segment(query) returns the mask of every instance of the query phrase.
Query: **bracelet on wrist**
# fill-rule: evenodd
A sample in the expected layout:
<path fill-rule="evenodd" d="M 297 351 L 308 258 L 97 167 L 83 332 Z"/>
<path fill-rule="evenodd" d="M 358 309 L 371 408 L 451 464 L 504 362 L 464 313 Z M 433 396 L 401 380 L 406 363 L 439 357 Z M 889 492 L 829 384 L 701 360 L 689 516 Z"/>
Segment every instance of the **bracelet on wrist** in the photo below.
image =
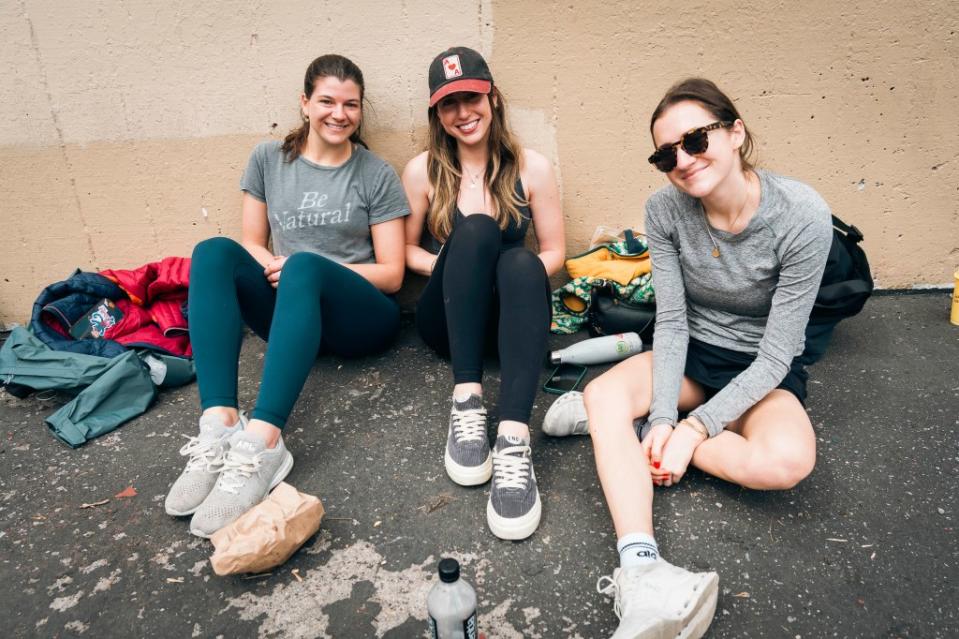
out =
<path fill-rule="evenodd" d="M 709 433 L 705 426 L 697 421 L 695 422 L 684 419 L 679 422 L 680 425 L 684 425 L 703 437 L 703 440 L 709 439 Z"/>

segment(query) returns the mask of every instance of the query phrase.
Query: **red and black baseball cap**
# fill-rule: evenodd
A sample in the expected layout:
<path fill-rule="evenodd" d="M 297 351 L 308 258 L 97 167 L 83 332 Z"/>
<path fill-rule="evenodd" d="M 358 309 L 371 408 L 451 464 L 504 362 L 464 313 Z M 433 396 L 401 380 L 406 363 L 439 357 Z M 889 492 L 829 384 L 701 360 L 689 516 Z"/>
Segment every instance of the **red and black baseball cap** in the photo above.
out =
<path fill-rule="evenodd" d="M 430 65 L 428 77 L 430 92 L 429 107 L 433 106 L 444 97 L 456 92 L 468 92 L 488 94 L 492 91 L 493 79 L 488 66 L 481 54 L 474 50 L 466 47 L 453 47 L 437 55 Z"/>

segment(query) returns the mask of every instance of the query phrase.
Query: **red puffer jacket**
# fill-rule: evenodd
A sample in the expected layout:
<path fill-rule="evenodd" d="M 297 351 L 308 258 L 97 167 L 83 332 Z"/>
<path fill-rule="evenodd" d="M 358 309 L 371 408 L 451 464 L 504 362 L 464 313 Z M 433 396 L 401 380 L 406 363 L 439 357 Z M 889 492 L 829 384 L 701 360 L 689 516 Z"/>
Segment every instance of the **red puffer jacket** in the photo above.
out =
<path fill-rule="evenodd" d="M 98 273 L 119 286 L 129 298 L 114 301 L 124 315 L 117 324 L 106 331 L 104 338 L 114 340 L 126 346 L 150 345 L 179 356 L 192 357 L 192 351 L 189 338 L 187 321 L 182 312 L 182 308 L 187 299 L 189 280 L 190 258 L 168 257 L 160 261 L 147 264 L 132 270 L 107 269 Z"/>

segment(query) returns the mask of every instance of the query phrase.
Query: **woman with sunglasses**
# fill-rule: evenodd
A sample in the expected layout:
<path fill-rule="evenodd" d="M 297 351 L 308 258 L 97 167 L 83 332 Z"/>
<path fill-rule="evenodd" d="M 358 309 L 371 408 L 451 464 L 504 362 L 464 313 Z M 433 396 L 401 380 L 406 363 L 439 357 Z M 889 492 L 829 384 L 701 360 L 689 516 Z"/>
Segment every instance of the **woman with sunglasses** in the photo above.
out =
<path fill-rule="evenodd" d="M 591 433 L 599 476 L 617 534 L 620 565 L 602 590 L 615 594 L 620 625 L 615 637 L 701 636 L 708 626 L 716 606 L 718 580 L 716 573 L 690 573 L 661 559 L 653 536 L 652 486 L 671 486 L 680 481 L 690 463 L 708 473 L 747 488 L 765 490 L 790 489 L 810 473 L 815 463 L 815 435 L 804 405 L 807 375 L 798 357 L 803 351 L 805 327 L 822 278 L 832 236 L 831 213 L 823 199 L 808 185 L 750 165 L 752 138 L 732 101 L 709 80 L 689 79 L 672 86 L 651 116 L 651 132 L 656 149 L 649 159 L 672 183 L 649 198 L 646 207 L 646 225 L 658 307 L 653 350 L 624 361 L 589 384 L 582 395 L 564 395 L 551 407 L 543 428 L 553 434 Z M 646 418 L 637 439 L 633 421 Z"/>
<path fill-rule="evenodd" d="M 545 354 L 550 317 L 548 276 L 561 269 L 564 258 L 564 229 L 557 185 L 551 164 L 539 153 L 520 147 L 509 129 L 504 98 L 495 85 L 486 62 L 477 51 L 456 46 L 436 56 L 429 69 L 428 149 L 409 162 L 402 177 L 412 212 L 406 223 L 407 263 L 412 271 L 430 277 L 417 306 L 416 323 L 421 336 L 435 351 L 451 359 L 454 383 L 444 459 L 446 472 L 453 481 L 464 486 L 480 485 L 493 478 L 487 509 L 488 526 L 501 539 L 524 539 L 534 532 L 540 520 L 541 504 L 531 457 L 529 419 Z M 484 346 L 497 342 L 501 373 L 497 436 L 492 450 L 489 443 L 482 382 Z M 525 236 L 532 223 L 539 248 L 538 255 L 525 248 Z M 428 250 L 420 246 L 424 221 L 429 233 Z"/>
<path fill-rule="evenodd" d="M 365 85 L 361 70 L 348 58 L 333 54 L 317 57 L 306 70 L 300 104 L 302 123 L 282 141 L 265 141 L 254 148 L 240 183 L 242 192 L 242 241 L 219 237 L 200 242 L 193 253 L 189 299 L 191 341 L 194 351 L 202 412 L 198 433 L 180 451 L 187 463 L 167 495 L 165 509 L 172 516 L 192 515 L 190 531 L 207 538 L 263 499 L 291 470 L 294 462 L 281 433 L 317 356 L 323 351 L 349 357 L 381 352 L 391 344 L 399 328 L 399 308 L 392 296 L 400 287 L 404 273 L 403 219 L 410 211 L 399 178 L 391 166 L 368 150 L 361 136 Z M 237 374 L 244 324 L 267 342 L 259 393 L 249 421 L 237 408 Z"/>

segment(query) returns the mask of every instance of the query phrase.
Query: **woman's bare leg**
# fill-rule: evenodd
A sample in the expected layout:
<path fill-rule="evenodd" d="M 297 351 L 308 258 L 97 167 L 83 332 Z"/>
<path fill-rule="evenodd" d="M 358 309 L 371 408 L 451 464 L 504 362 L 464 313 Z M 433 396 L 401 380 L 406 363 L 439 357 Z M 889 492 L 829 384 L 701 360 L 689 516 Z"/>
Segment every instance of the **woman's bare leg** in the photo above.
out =
<path fill-rule="evenodd" d="M 598 474 L 618 538 L 635 531 L 652 535 L 652 485 L 647 459 L 633 428 L 633 419 L 649 414 L 652 395 L 652 352 L 647 352 L 623 361 L 587 385 L 584 395 Z M 703 399 L 702 390 L 693 382 L 684 377 L 680 391 L 679 410 L 688 410 L 699 405 Z"/>
<path fill-rule="evenodd" d="M 794 487 L 811 472 L 815 464 L 816 450 L 815 434 L 805 409 L 793 394 L 783 389 L 774 389 L 723 432 L 699 445 L 694 452 L 692 463 L 705 472 L 748 488 L 768 490 L 787 489 Z"/>

